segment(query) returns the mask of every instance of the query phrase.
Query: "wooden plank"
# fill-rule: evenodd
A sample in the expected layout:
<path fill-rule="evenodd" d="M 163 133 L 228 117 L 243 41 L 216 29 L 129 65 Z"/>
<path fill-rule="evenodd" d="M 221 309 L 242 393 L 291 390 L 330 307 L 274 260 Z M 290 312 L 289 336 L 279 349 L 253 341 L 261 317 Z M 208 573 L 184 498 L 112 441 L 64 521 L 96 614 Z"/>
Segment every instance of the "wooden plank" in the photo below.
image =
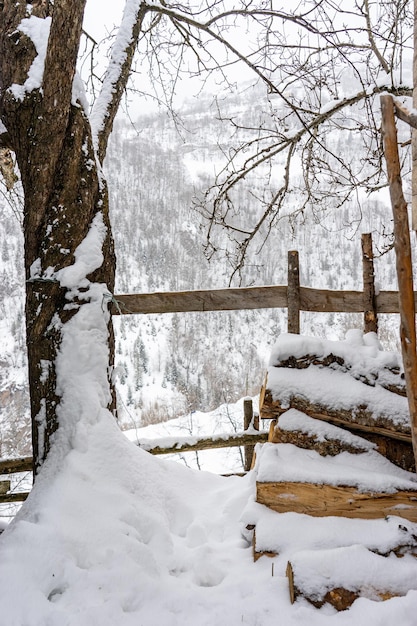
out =
<path fill-rule="evenodd" d="M 164 292 L 144 294 L 116 295 L 115 299 L 120 310 L 113 304 L 112 314 L 121 314 L 142 313 L 146 314 L 157 313 L 186 312 L 203 312 L 208 311 L 231 310 L 287 307 L 287 288 L 282 286 L 274 287 L 258 287 L 192 291 L 184 292 Z"/>
<path fill-rule="evenodd" d="M 26 471 L 32 471 L 33 467 L 32 462 L 33 464 L 32 457 L 24 457 L 26 458 L 12 459 L 8 459 L 0 460 L 0 475 L 23 472 Z"/>
<path fill-rule="evenodd" d="M 399 154 L 394 109 L 394 102 L 392 96 L 386 95 L 380 97 L 382 116 L 382 132 L 392 208 L 394 221 L 394 246 L 396 254 L 396 263 L 399 292 L 400 317 L 401 321 L 400 330 L 401 342 L 411 426 L 411 431 L 414 454 L 417 463 L 417 347 L 415 317 L 415 306 L 413 286 L 413 270 L 407 204 L 403 195 Z"/>
<path fill-rule="evenodd" d="M 392 494 L 382 493 L 361 493 L 355 487 L 321 484 L 290 482 L 256 482 L 256 501 L 279 513 L 290 512 L 302 513 L 315 517 L 334 516 L 351 518 L 372 519 L 384 518 L 389 515 L 395 515 L 413 522 L 417 522 L 417 491 L 400 491 Z"/>
<path fill-rule="evenodd" d="M 256 287 L 180 292 L 163 292 L 144 294 L 118 294 L 112 300 L 111 311 L 113 315 L 126 314 L 157 314 L 179 312 L 196 312 L 275 308 L 287 308 L 287 286 L 265 286 Z M 315 312 L 363 312 L 363 291 L 334 291 L 300 287 L 300 310 Z M 399 313 L 398 293 L 393 291 L 381 291 L 376 297 L 376 309 L 378 313 Z M 417 304 L 417 291 L 414 296 Z"/>
<path fill-rule="evenodd" d="M 361 237 L 363 271 L 364 305 L 364 333 L 372 332 L 377 333 L 378 331 L 378 321 L 376 309 L 375 290 L 375 278 L 373 258 L 372 239 L 372 235 L 369 233 L 363 233 Z"/>
<path fill-rule="evenodd" d="M 300 286 L 299 263 L 298 251 L 288 251 L 288 294 L 287 325 L 288 333 L 299 334 L 300 332 Z"/>

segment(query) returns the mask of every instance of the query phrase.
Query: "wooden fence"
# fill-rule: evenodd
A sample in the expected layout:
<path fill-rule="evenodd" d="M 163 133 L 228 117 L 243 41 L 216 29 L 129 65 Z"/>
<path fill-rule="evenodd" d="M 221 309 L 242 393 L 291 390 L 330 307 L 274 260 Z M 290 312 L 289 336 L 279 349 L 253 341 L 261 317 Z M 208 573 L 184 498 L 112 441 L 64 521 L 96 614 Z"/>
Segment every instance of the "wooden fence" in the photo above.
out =
<path fill-rule="evenodd" d="M 326 312 L 364 313 L 364 332 L 377 331 L 377 313 L 399 313 L 398 291 L 381 291 L 377 294 L 375 289 L 372 241 L 371 234 L 363 234 L 362 239 L 363 291 L 341 291 L 317 289 L 300 286 L 299 258 L 297 250 L 288 252 L 288 286 L 269 286 L 174 292 L 159 292 L 144 294 L 135 294 L 115 295 L 112 304 L 112 315 L 145 314 L 156 314 L 186 312 L 228 311 L 249 309 L 288 308 L 288 332 L 300 333 L 300 311 Z M 417 293 L 415 299 L 417 304 Z"/>
<path fill-rule="evenodd" d="M 197 438 L 194 436 L 172 437 L 171 445 L 162 446 L 154 441 L 138 441 L 138 446 L 154 455 L 162 455 L 243 446 L 245 450 L 244 468 L 246 472 L 251 468 L 254 448 L 257 443 L 265 443 L 268 439 L 268 431 L 259 432 L 259 418 L 257 414 L 254 415 L 252 400 L 246 399 L 244 403 L 244 431 L 234 433 L 220 434 L 209 437 L 201 437 Z M 0 475 L 7 475 L 24 472 L 31 472 L 33 465 L 33 457 L 23 457 L 25 458 L 0 460 Z M 0 503 L 12 503 L 25 501 L 30 492 L 17 492 L 7 493 L 1 490 L 2 480 L 0 483 Z"/>
<path fill-rule="evenodd" d="M 269 286 L 176 292 L 117 295 L 112 298 L 112 315 L 139 314 L 158 314 L 180 312 L 228 311 L 249 309 L 286 308 L 288 312 L 288 333 L 300 333 L 300 311 L 321 312 L 364 313 L 364 332 L 378 332 L 378 313 L 399 313 L 399 297 L 397 291 L 381 291 L 377 294 L 375 288 L 372 242 L 371 234 L 363 234 L 362 240 L 363 291 L 340 291 L 309 288 L 300 286 L 299 256 L 297 251 L 288 251 L 288 286 Z M 252 409 L 245 405 L 244 431 L 233 435 L 229 434 L 189 441 L 184 440 L 171 447 L 162 448 L 157 445 L 147 450 L 154 454 L 168 454 L 204 450 L 222 447 L 245 446 L 245 471 L 250 469 L 254 443 L 267 441 L 267 433 L 244 432 L 248 429 L 259 429 L 259 425 L 253 417 Z M 22 459 L 8 460 L 0 460 L 0 475 L 28 471 L 32 470 L 32 457 Z M 28 493 L 10 493 L 0 496 L 0 503 L 24 500 Z M 414 291 L 414 298 L 417 307 L 417 293 Z"/>

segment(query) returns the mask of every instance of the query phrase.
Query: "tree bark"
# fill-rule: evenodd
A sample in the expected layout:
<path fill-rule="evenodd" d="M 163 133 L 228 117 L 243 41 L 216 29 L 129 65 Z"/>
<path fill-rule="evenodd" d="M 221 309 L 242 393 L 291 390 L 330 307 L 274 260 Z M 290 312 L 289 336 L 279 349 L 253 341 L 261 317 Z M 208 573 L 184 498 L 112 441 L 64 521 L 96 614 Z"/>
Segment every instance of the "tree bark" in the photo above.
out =
<path fill-rule="evenodd" d="M 90 300 L 89 288 L 75 289 L 59 283 L 59 271 L 75 263 L 74 252 L 87 235 L 96 216 L 100 216 L 107 231 L 102 248 L 103 262 L 87 278 L 92 282 L 105 284 L 112 294 L 114 289 L 115 258 L 108 213 L 108 197 L 106 184 L 97 165 L 88 118 L 81 105 L 72 95 L 73 81 L 81 31 L 85 1 L 61 0 L 49 8 L 49 3 L 33 4 L 30 19 L 51 20 L 42 84 L 34 89 L 21 89 L 18 96 L 13 85 L 24 86 L 33 61 L 39 55 L 31 39 L 21 31 L 21 19 L 28 19 L 27 2 L 6 0 L 0 12 L 0 71 L 1 89 L 0 114 L 20 170 L 24 192 L 24 221 L 26 292 L 26 324 L 35 474 L 46 457 L 50 448 L 52 434 L 58 429 L 61 394 L 57 389 L 56 357 L 60 349 L 65 326 Z M 111 318 L 103 305 L 108 331 L 109 373 L 113 363 L 114 345 Z M 107 406 L 111 411 L 115 408 L 114 393 L 109 379 L 109 396 Z"/>

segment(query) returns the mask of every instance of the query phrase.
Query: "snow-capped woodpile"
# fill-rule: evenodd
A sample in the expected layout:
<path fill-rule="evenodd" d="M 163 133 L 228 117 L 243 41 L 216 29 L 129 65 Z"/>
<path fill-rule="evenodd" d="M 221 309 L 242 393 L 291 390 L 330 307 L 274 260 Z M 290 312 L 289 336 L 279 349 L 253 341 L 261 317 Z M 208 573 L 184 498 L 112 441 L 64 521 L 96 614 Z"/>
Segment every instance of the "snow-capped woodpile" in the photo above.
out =
<path fill-rule="evenodd" d="M 359 331 L 350 331 L 344 343 L 292 335 L 281 335 L 273 349 L 265 384 L 260 397 L 260 417 L 272 419 L 268 443 L 256 448 L 256 502 L 270 508 L 271 515 L 254 520 L 254 558 L 288 552 L 287 572 L 292 602 L 300 595 L 319 606 L 328 601 L 339 610 L 349 607 L 358 596 L 381 600 L 406 593 L 417 586 L 410 576 L 417 568 L 417 483 L 412 451 L 407 400 L 399 355 L 382 351 L 375 334 L 364 335 Z M 303 535 L 301 550 L 300 537 L 283 539 L 278 527 L 287 516 L 293 516 L 294 525 Z"/>

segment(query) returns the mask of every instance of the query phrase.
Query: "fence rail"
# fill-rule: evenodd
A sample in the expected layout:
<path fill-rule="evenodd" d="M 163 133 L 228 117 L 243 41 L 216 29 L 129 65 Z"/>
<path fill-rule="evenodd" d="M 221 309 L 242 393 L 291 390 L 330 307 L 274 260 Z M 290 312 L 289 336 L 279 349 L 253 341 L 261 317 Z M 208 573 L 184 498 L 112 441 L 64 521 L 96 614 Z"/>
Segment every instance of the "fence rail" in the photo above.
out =
<path fill-rule="evenodd" d="M 206 450 L 244 446 L 246 449 L 253 446 L 257 443 L 265 443 L 268 439 L 268 432 L 244 432 L 220 434 L 209 437 L 199 437 L 192 436 L 164 438 L 167 445 L 162 445 L 154 440 L 138 440 L 137 445 L 148 452 L 154 455 L 163 455 Z M 32 470 L 33 457 L 26 457 L 24 458 L 7 460 L 0 460 L 0 475 L 9 475 L 13 473 L 28 472 Z M 10 503 L 24 501 L 30 492 L 10 492 L 12 493 L 0 494 L 0 503 Z"/>
<path fill-rule="evenodd" d="M 158 292 L 143 294 L 121 294 L 114 297 L 111 311 L 114 315 L 137 314 L 154 314 L 192 312 L 223 311 L 275 308 L 287 308 L 288 332 L 300 333 L 300 311 L 330 313 L 364 313 L 364 332 L 378 331 L 378 314 L 399 314 L 399 295 L 397 291 L 384 291 L 376 292 L 372 244 L 372 237 L 370 233 L 361 235 L 362 251 L 363 289 L 359 291 L 342 291 L 318 289 L 300 286 L 299 256 L 297 251 L 288 251 L 288 284 L 284 286 L 267 286 L 174 292 Z M 415 291 L 414 298 L 417 308 L 417 295 Z"/>
<path fill-rule="evenodd" d="M 233 288 L 214 290 L 202 290 L 178 292 L 159 292 L 143 294 L 127 294 L 115 296 L 116 304 L 112 304 L 112 314 L 116 315 L 135 314 L 155 314 L 185 312 L 199 312 L 273 308 L 288 308 L 288 286 L 263 286 L 261 287 Z M 358 313 L 366 311 L 363 291 L 345 291 L 327 290 L 304 287 L 299 287 L 299 307 L 301 311 L 320 312 L 335 312 Z M 398 296 L 398 291 L 380 291 L 375 298 L 375 308 L 377 313 L 399 313 Z M 414 296 L 417 305 L 417 291 Z"/>

